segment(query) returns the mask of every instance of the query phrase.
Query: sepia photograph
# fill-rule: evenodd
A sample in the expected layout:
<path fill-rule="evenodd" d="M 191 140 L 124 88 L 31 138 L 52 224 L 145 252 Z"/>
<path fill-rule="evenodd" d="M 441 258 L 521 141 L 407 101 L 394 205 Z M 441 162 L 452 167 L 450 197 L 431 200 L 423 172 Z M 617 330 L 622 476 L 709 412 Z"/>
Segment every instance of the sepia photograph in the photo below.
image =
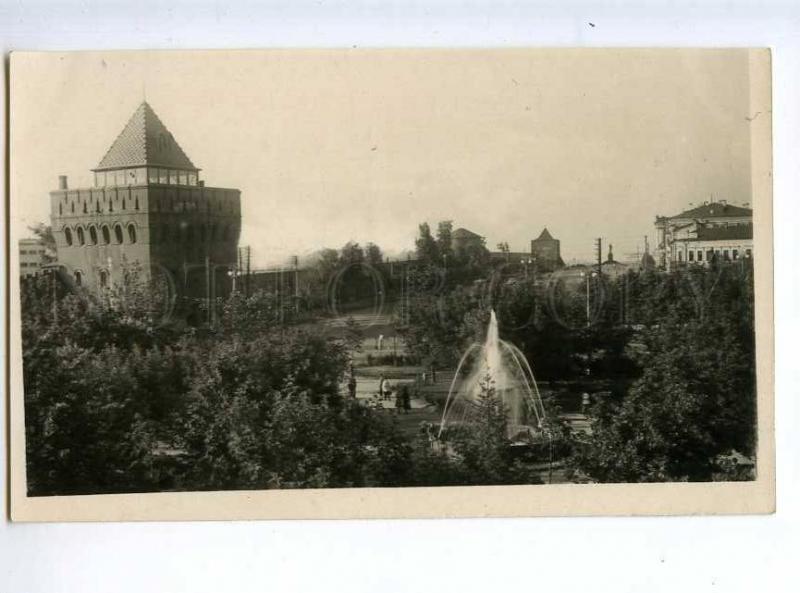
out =
<path fill-rule="evenodd" d="M 774 510 L 770 53 L 753 49 L 654 49 L 350 50 L 13 53 L 10 68 L 9 286 L 12 515 L 19 520 L 527 515 L 767 512 Z"/>

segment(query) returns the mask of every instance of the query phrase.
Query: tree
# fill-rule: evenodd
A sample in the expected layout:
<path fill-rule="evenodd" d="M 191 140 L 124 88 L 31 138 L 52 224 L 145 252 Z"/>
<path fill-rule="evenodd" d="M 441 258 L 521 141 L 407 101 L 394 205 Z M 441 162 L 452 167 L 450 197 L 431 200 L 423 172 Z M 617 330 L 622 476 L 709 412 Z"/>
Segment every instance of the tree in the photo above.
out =
<path fill-rule="evenodd" d="M 366 261 L 369 265 L 373 266 L 377 266 L 383 263 L 383 254 L 379 246 L 371 242 L 365 246 L 365 255 Z"/>
<path fill-rule="evenodd" d="M 748 344 L 741 342 L 733 323 L 723 313 L 712 319 L 685 321 L 680 315 L 675 314 L 644 334 L 647 361 L 642 374 L 619 404 L 598 412 L 592 435 L 578 461 L 578 466 L 599 481 L 704 481 L 713 479 L 717 457 L 733 451 L 752 456 L 755 449 L 755 382 L 753 358 Z"/>
<path fill-rule="evenodd" d="M 363 248 L 356 242 L 350 241 L 342 247 L 340 254 L 340 262 L 345 265 L 361 265 L 365 260 L 365 254 Z"/>
<path fill-rule="evenodd" d="M 419 225 L 419 235 L 416 241 L 416 258 L 422 262 L 429 264 L 438 265 L 440 260 L 439 247 L 436 241 L 433 237 L 428 223 L 423 223 Z"/>
<path fill-rule="evenodd" d="M 452 262 L 453 250 L 452 240 L 453 222 L 450 220 L 438 222 L 436 242 L 438 249 L 439 257 L 443 258 L 447 258 Z"/>

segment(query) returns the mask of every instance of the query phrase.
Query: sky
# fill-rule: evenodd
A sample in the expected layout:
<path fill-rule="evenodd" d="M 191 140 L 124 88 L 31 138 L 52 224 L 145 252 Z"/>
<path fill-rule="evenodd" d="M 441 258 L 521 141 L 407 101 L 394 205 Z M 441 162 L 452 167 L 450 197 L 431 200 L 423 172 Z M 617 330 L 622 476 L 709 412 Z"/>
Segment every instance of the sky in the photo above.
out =
<path fill-rule="evenodd" d="M 616 260 L 643 249 L 645 234 L 653 247 L 655 215 L 671 215 L 711 199 L 742 205 L 751 201 L 748 52 L 742 50 L 352 50 L 193 52 L 133 52 L 14 54 L 11 67 L 11 221 L 15 236 L 25 236 L 25 226 L 49 219 L 49 192 L 57 187 L 57 176 L 68 175 L 71 188 L 92 185 L 91 172 L 145 97 L 202 174 L 207 186 L 240 188 L 242 203 L 242 245 L 251 245 L 255 265 L 266 266 L 350 241 L 378 243 L 389 255 L 412 249 L 419 223 L 450 220 L 483 236 L 491 250 L 502 240 L 514 251 L 526 251 L 545 226 L 560 241 L 564 260 L 591 260 L 596 236 L 613 245 Z"/>

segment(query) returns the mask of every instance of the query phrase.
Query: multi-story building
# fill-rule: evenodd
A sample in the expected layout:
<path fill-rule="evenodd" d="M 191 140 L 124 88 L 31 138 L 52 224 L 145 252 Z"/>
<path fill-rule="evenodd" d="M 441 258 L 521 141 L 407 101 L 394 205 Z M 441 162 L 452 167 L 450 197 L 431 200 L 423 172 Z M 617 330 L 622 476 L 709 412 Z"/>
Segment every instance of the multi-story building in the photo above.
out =
<path fill-rule="evenodd" d="M 19 248 L 19 273 L 21 277 L 34 276 L 40 272 L 45 259 L 45 245 L 38 239 L 30 238 L 20 239 L 18 244 Z"/>
<path fill-rule="evenodd" d="M 94 170 L 94 187 L 71 189 L 65 176 L 59 177 L 59 189 L 51 192 L 51 218 L 59 262 L 73 278 L 75 283 L 96 292 L 120 282 L 125 270 L 137 267 L 140 279 L 146 280 L 158 276 L 166 276 L 179 295 L 192 297 L 207 296 L 211 284 L 218 295 L 227 290 L 230 282 L 228 271 L 236 266 L 238 241 L 241 227 L 240 191 L 236 189 L 208 187 L 200 178 L 200 169 L 194 165 L 149 105 L 145 102 L 139 106 L 100 162 Z"/>
<path fill-rule="evenodd" d="M 732 261 L 742 258 L 751 258 L 753 253 L 753 234 L 752 209 L 728 204 L 724 201 L 706 203 L 671 217 L 657 217 L 655 223 L 658 240 L 658 263 L 661 268 L 669 270 L 677 265 L 696 264 L 706 265 L 713 261 Z"/>

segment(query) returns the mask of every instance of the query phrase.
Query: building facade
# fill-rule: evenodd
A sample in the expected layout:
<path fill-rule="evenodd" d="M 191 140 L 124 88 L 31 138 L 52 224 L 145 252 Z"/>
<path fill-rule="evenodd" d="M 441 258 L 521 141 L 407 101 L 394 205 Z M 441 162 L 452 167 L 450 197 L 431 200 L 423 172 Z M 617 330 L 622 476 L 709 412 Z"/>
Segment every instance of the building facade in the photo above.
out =
<path fill-rule="evenodd" d="M 531 241 L 531 256 L 535 259 L 537 268 L 541 271 L 552 271 L 564 267 L 564 263 L 560 255 L 560 241 L 552 237 L 547 228 L 544 228 L 539 237 Z"/>
<path fill-rule="evenodd" d="M 41 271 L 45 258 L 45 254 L 46 250 L 44 244 L 39 239 L 31 238 L 20 239 L 18 243 L 19 253 L 19 271 L 20 277 L 35 276 Z"/>
<path fill-rule="evenodd" d="M 59 264 L 70 274 L 76 284 L 93 291 L 100 291 L 121 282 L 125 270 L 135 267 L 144 281 L 159 276 L 167 277 L 179 296 L 206 297 L 212 284 L 218 296 L 230 288 L 230 270 L 236 267 L 238 242 L 241 226 L 240 193 L 238 189 L 207 187 L 200 178 L 200 169 L 193 164 L 149 105 L 145 101 L 137 109 L 93 172 L 94 187 L 71 189 L 65 176 L 59 177 L 59 189 L 51 192 L 51 220 Z"/>
<path fill-rule="evenodd" d="M 656 226 L 658 245 L 657 251 L 659 268 L 670 270 L 676 266 L 693 264 L 706 265 L 714 261 L 733 261 L 743 258 L 750 258 L 753 254 L 753 226 L 751 209 L 721 202 L 709 202 L 671 217 L 656 217 Z"/>

